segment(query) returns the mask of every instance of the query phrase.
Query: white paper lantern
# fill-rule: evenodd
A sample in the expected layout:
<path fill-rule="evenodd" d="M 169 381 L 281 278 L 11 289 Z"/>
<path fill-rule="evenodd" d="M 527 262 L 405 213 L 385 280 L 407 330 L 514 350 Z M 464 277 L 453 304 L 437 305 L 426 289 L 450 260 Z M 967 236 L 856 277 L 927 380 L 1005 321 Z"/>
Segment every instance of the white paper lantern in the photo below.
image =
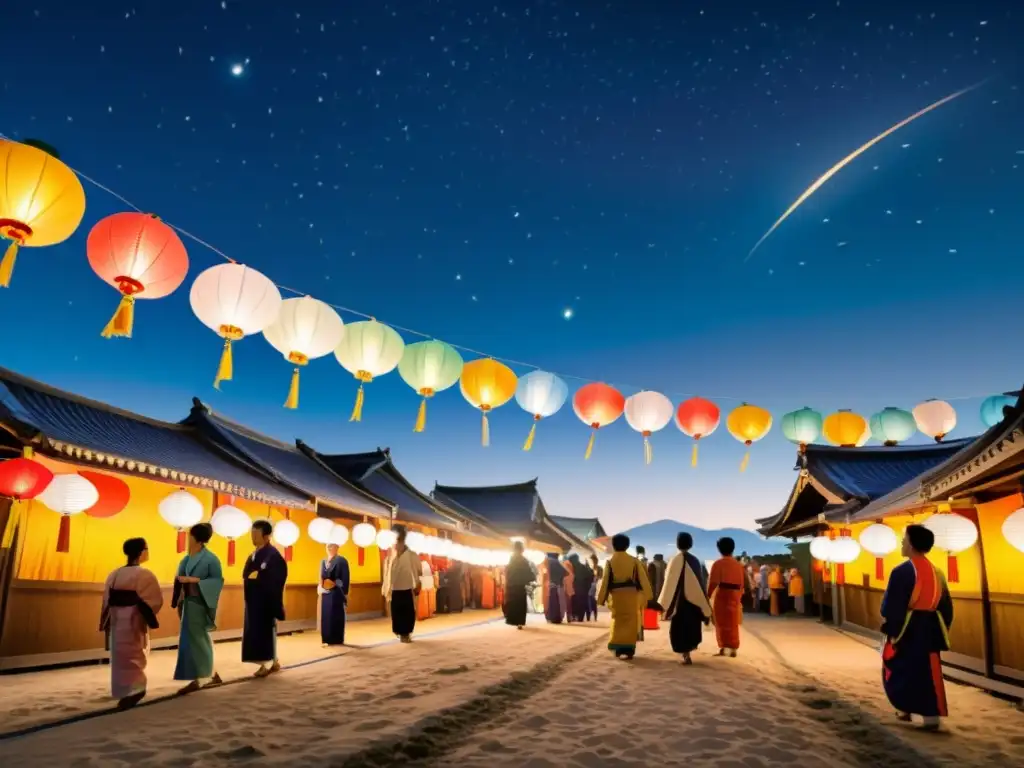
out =
<path fill-rule="evenodd" d="M 438 539 L 436 545 L 437 550 L 436 554 L 441 557 L 449 557 L 454 543 L 448 539 Z"/>
<path fill-rule="evenodd" d="M 375 320 L 365 320 L 346 325 L 341 341 L 334 351 L 335 356 L 339 363 L 360 382 L 355 405 L 349 421 L 360 421 L 364 399 L 364 385 L 396 368 L 403 355 L 405 344 L 402 338 L 394 329 Z"/>
<path fill-rule="evenodd" d="M 407 547 L 418 554 L 422 551 L 425 537 L 420 532 L 411 531 L 407 533 L 405 542 Z"/>
<path fill-rule="evenodd" d="M 349 530 L 344 525 L 338 524 L 333 524 L 328 535 L 328 543 L 336 545 L 340 547 L 344 546 L 349 540 Z"/>
<path fill-rule="evenodd" d="M 885 574 L 883 557 L 893 552 L 899 547 L 899 538 L 892 528 L 883 524 L 875 523 L 864 529 L 859 538 L 860 543 L 864 550 L 875 556 L 875 579 L 884 580 Z"/>
<path fill-rule="evenodd" d="M 301 533 L 300 528 L 296 523 L 289 519 L 283 519 L 274 524 L 273 529 L 273 537 L 277 543 L 286 548 L 291 548 L 299 540 Z"/>
<path fill-rule="evenodd" d="M 236 548 L 236 538 L 243 535 L 251 529 L 252 521 L 245 512 L 232 505 L 222 505 L 215 510 L 210 522 L 215 534 L 228 539 L 228 553 L 227 562 L 228 566 L 233 566 L 235 562 Z"/>
<path fill-rule="evenodd" d="M 971 521 L 960 515 L 949 512 L 940 512 L 931 516 L 924 522 L 924 526 L 931 530 L 935 538 L 935 546 L 952 555 L 958 554 L 970 548 L 977 542 L 978 536 L 977 528 Z"/>
<path fill-rule="evenodd" d="M 179 489 L 162 499 L 158 505 L 158 512 L 165 521 L 177 530 L 177 552 L 182 553 L 185 549 L 187 530 L 201 521 L 204 511 L 202 503 L 194 495 L 183 489 Z"/>
<path fill-rule="evenodd" d="M 832 540 L 825 536 L 817 536 L 812 539 L 810 543 L 810 554 L 815 559 L 824 562 L 831 562 L 831 550 Z"/>
<path fill-rule="evenodd" d="M 1002 528 L 1002 534 L 1013 547 L 1024 553 L 1024 508 L 1021 508 L 1009 515 L 1004 521 Z"/>
<path fill-rule="evenodd" d="M 543 552 L 536 550 L 526 550 L 524 554 L 528 561 L 537 566 L 541 565 L 545 559 L 545 555 Z"/>
<path fill-rule="evenodd" d="M 937 442 L 941 442 L 943 438 L 955 428 L 957 421 L 956 411 L 948 402 L 933 399 L 922 402 L 912 409 L 912 413 L 919 430 L 924 434 L 932 438 Z"/>
<path fill-rule="evenodd" d="M 57 474 L 41 494 L 36 499 L 55 512 L 68 516 L 78 514 L 95 505 L 99 499 L 98 489 L 87 479 L 76 473 L 71 474 Z"/>
<path fill-rule="evenodd" d="M 841 536 L 832 541 L 829 551 L 831 562 L 838 564 L 847 564 L 852 563 L 857 560 L 861 552 L 861 547 L 856 540 L 848 536 Z"/>
<path fill-rule="evenodd" d="M 299 384 L 299 370 L 312 360 L 330 354 L 340 343 L 344 334 L 344 324 L 337 312 L 327 304 L 307 296 L 282 301 L 277 319 L 262 331 L 265 339 L 294 366 L 289 393 L 284 407 L 293 409 L 298 407 Z"/>
<path fill-rule="evenodd" d="M 651 434 L 664 428 L 671 421 L 674 414 L 674 407 L 670 399 L 661 393 L 652 391 L 643 391 L 633 395 L 626 399 L 624 409 L 625 418 L 630 427 L 642 434 L 644 441 L 644 449 L 645 463 L 650 464 L 653 457 L 653 453 L 649 440 Z"/>
<path fill-rule="evenodd" d="M 394 546 L 397 539 L 396 535 L 393 530 L 384 529 L 376 533 L 376 543 L 379 549 L 383 551 L 388 551 Z"/>
<path fill-rule="evenodd" d="M 359 523 L 352 529 L 352 539 L 354 544 L 358 547 L 365 548 L 373 545 L 376 540 L 377 532 L 373 525 L 366 523 Z"/>
<path fill-rule="evenodd" d="M 316 517 L 307 525 L 307 534 L 309 538 L 321 544 L 326 545 L 329 541 L 334 522 L 328 518 Z"/>

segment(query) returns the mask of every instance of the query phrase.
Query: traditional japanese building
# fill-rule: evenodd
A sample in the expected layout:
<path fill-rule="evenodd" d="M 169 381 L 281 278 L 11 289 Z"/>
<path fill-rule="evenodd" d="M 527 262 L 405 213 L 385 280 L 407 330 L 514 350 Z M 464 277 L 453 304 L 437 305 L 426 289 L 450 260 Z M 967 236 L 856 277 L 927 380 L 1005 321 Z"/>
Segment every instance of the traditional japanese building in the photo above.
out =
<path fill-rule="evenodd" d="M 562 529 L 570 533 L 580 539 L 593 545 L 596 540 L 601 540 L 609 536 L 601 524 L 598 518 L 579 518 L 551 515 L 551 520 Z"/>

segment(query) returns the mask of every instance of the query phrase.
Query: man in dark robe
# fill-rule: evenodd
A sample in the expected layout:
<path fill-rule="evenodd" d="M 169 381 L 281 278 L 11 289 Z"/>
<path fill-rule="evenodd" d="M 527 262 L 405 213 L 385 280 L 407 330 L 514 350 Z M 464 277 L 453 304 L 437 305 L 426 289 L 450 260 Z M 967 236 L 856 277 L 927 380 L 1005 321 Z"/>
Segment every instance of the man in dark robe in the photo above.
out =
<path fill-rule="evenodd" d="M 522 542 L 516 541 L 514 545 L 514 551 L 505 572 L 505 619 L 507 624 L 522 630 L 526 622 L 528 601 L 527 587 L 534 579 L 533 570 L 523 553 L 524 549 Z"/>
<path fill-rule="evenodd" d="M 567 571 L 559 561 L 557 553 L 549 553 L 545 562 L 546 568 L 547 593 L 544 598 L 546 619 L 550 623 L 560 624 L 563 620 L 566 599 L 565 597 L 564 580 L 567 575 Z"/>
<path fill-rule="evenodd" d="M 569 559 L 572 567 L 573 583 L 573 595 L 571 599 L 571 607 L 573 622 L 583 622 L 588 611 L 590 589 L 594 581 L 594 573 L 586 563 L 580 559 L 577 554 L 572 554 Z"/>
<path fill-rule="evenodd" d="M 648 574 L 651 584 L 653 592 L 656 596 L 660 595 L 665 583 L 665 577 L 667 565 L 662 554 L 655 554 L 652 560 L 648 564 Z"/>
<path fill-rule="evenodd" d="M 658 605 L 664 611 L 665 619 L 670 621 L 670 639 L 672 650 L 682 655 L 682 664 L 692 665 L 691 654 L 699 645 L 702 639 L 703 625 L 709 624 L 712 612 L 707 593 L 707 585 L 700 562 L 689 550 L 693 547 L 692 535 L 686 532 L 680 532 L 677 537 L 678 552 L 667 566 L 662 589 L 658 599 Z"/>
<path fill-rule="evenodd" d="M 350 568 L 347 559 L 338 554 L 340 546 L 330 543 L 326 545 L 327 556 L 320 564 L 320 585 L 318 589 L 321 605 L 321 635 L 323 646 L 344 645 L 345 635 L 347 601 L 350 589 Z"/>
<path fill-rule="evenodd" d="M 272 525 L 268 520 L 258 520 L 252 525 L 251 536 L 255 549 L 246 562 L 243 569 L 244 597 L 244 619 L 242 641 L 242 662 L 260 664 L 254 676 L 262 678 L 280 670 L 276 647 L 277 622 L 285 619 L 283 596 L 287 575 L 287 565 L 282 555 L 271 543 Z"/>
<path fill-rule="evenodd" d="M 941 717 L 949 716 L 941 667 L 940 653 L 950 649 L 948 632 L 953 620 L 953 607 L 944 575 L 925 557 L 934 545 L 934 534 L 922 525 L 909 525 L 906 530 L 902 544 L 902 554 L 909 559 L 892 570 L 882 603 L 881 611 L 883 620 L 881 630 L 885 638 L 882 655 L 884 689 L 900 720 L 910 722 L 913 715 L 922 715 L 925 729 L 937 731 Z"/>

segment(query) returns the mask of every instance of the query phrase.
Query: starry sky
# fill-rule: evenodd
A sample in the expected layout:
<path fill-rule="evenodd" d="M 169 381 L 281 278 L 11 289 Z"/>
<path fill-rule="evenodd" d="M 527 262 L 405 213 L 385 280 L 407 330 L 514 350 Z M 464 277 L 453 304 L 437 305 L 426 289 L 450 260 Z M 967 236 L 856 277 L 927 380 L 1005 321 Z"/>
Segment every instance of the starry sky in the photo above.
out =
<path fill-rule="evenodd" d="M 961 413 L 955 437 L 979 432 L 978 405 L 985 394 L 1019 387 L 1024 170 L 1023 10 L 1008 2 L 676 2 L 672 0 L 414 0 L 366 3 L 279 3 L 32 0 L 5 10 L 0 133 L 45 140 L 82 173 L 288 287 L 467 348 L 564 374 L 572 390 L 588 379 L 667 393 L 676 403 L 694 393 L 716 400 L 725 412 L 745 399 L 780 414 L 804 406 L 864 413 L 941 396 Z M 777 429 L 755 447 L 748 472 L 737 473 L 743 449 L 723 428 L 702 444 L 700 466 L 689 468 L 689 441 L 672 425 L 654 437 L 654 463 L 644 466 L 641 438 L 621 420 L 599 434 L 592 460 L 582 460 L 589 432 L 568 407 L 541 426 L 532 452 L 520 450 L 531 420 L 513 401 L 493 414 L 491 448 L 480 447 L 479 417 L 455 388 L 433 398 L 425 434 L 412 434 L 418 399 L 395 373 L 370 384 L 362 424 L 347 422 L 357 384 L 330 356 L 305 370 L 299 411 L 282 409 L 291 367 L 258 335 L 236 345 L 235 380 L 218 393 L 211 386 L 221 343 L 189 311 L 187 283 L 168 299 L 137 303 L 134 339 L 103 340 L 98 336 L 119 298 L 89 270 L 84 244 L 91 225 L 126 205 L 88 183 L 86 219 L 74 237 L 53 249 L 25 249 L 3 303 L 8 321 L 0 341 L 0 364 L 54 385 L 165 420 L 184 418 L 193 395 L 231 417 L 283 440 L 300 436 L 325 453 L 391 447 L 398 467 L 418 485 L 510 483 L 536 477 L 550 513 L 600 517 L 610 531 L 667 516 L 706 527 L 751 525 L 780 509 L 793 482 L 794 449 Z M 813 180 L 856 147 L 929 103 L 984 79 L 984 85 L 902 129 L 852 163 L 809 200 L 745 263 L 752 245 Z M 192 277 L 221 258 L 187 238 Z"/>

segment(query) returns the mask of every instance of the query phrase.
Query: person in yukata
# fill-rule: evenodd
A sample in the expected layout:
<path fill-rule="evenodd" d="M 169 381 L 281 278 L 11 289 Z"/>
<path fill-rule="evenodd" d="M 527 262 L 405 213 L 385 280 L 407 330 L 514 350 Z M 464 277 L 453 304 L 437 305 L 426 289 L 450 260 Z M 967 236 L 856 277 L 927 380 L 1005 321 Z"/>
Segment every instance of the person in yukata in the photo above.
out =
<path fill-rule="evenodd" d="M 572 554 L 569 559 L 572 568 L 573 580 L 573 595 L 571 603 L 571 609 L 573 621 L 582 623 L 586 617 L 591 587 L 594 581 L 594 576 L 587 563 L 581 561 L 577 554 Z"/>
<path fill-rule="evenodd" d="M 421 587 L 422 572 L 418 555 L 406 545 L 407 529 L 403 526 L 395 526 L 396 542 L 386 559 L 382 588 L 385 599 L 389 602 L 393 633 L 404 643 L 410 643 L 415 626 L 417 613 L 417 601 Z"/>
<path fill-rule="evenodd" d="M 663 554 L 655 554 L 653 558 L 648 564 L 648 575 L 653 590 L 656 597 L 660 595 L 664 586 L 667 567 Z"/>
<path fill-rule="evenodd" d="M 350 586 L 350 568 L 347 559 L 339 555 L 339 545 L 328 543 L 326 547 L 326 556 L 320 563 L 320 582 L 318 589 L 321 605 L 321 638 L 324 646 L 343 645 L 345 640 L 346 610 Z"/>
<path fill-rule="evenodd" d="M 630 541 L 628 535 L 618 534 L 612 538 L 614 553 L 606 565 L 598 595 L 598 605 L 605 605 L 611 597 L 611 626 L 608 647 L 620 660 L 631 660 L 635 655 L 637 642 L 642 640 L 641 611 L 653 597 L 646 569 L 638 559 L 628 554 Z"/>
<path fill-rule="evenodd" d="M 214 648 L 210 632 L 216 629 L 217 608 L 224 582 L 220 560 L 206 548 L 214 532 L 209 523 L 198 523 L 189 530 L 187 553 L 179 565 L 173 589 L 171 607 L 179 612 L 180 626 L 176 666 L 173 679 L 190 681 L 178 694 L 184 694 L 222 682 L 214 667 Z"/>
<path fill-rule="evenodd" d="M 768 576 L 770 614 L 773 616 L 780 616 L 782 612 L 784 591 L 784 584 L 780 566 L 772 566 Z"/>
<path fill-rule="evenodd" d="M 597 621 L 597 592 L 602 576 L 602 570 L 596 554 L 590 556 L 590 567 L 593 573 L 593 577 L 590 588 L 588 592 L 588 602 L 585 620 L 590 620 Z"/>
<path fill-rule="evenodd" d="M 720 656 L 736 657 L 740 644 L 740 625 L 742 621 L 742 607 L 741 603 L 745 576 L 743 567 L 733 556 L 735 549 L 735 541 L 730 537 L 723 537 L 717 541 L 717 548 L 722 556 L 712 564 L 707 591 L 711 594 L 712 613 Z"/>
<path fill-rule="evenodd" d="M 507 625 L 516 627 L 521 631 L 526 623 L 528 604 L 527 586 L 534 581 L 534 574 L 530 564 L 524 556 L 524 547 L 522 541 L 515 541 L 514 549 L 505 572 L 506 591 L 505 596 L 505 620 Z"/>
<path fill-rule="evenodd" d="M 793 609 L 798 615 L 803 615 L 805 611 L 805 590 L 803 578 L 798 569 L 794 567 L 791 569 L 788 587 L 789 595 L 792 601 Z"/>
<path fill-rule="evenodd" d="M 693 545 L 692 534 L 681 531 L 677 537 L 677 547 L 679 551 L 668 564 L 663 580 L 663 586 L 658 599 L 658 605 L 663 609 L 665 620 L 670 621 L 670 639 L 672 650 L 682 655 L 682 664 L 692 665 L 691 654 L 699 645 L 702 639 L 703 626 L 709 623 L 712 614 L 700 561 L 689 552 Z"/>
<path fill-rule="evenodd" d="M 105 583 L 99 630 L 106 633 L 110 652 L 111 692 L 120 709 L 128 709 L 139 703 L 146 693 L 147 680 L 145 672 L 149 648 L 149 630 L 159 628 L 156 617 L 163 605 L 163 596 L 158 579 L 152 572 L 142 566 L 148 559 L 149 553 L 145 538 L 132 538 L 124 542 L 123 549 L 127 562 L 109 575 Z"/>
<path fill-rule="evenodd" d="M 560 624 L 563 620 L 565 604 L 564 580 L 567 576 L 567 571 L 559 561 L 557 553 L 549 553 L 545 563 L 545 579 L 548 585 L 545 597 L 546 618 L 549 623 Z"/>
<path fill-rule="evenodd" d="M 248 558 L 243 568 L 244 602 L 244 617 L 242 641 L 242 661 L 259 665 L 254 677 L 263 678 L 280 671 L 281 667 L 277 657 L 277 622 L 285 619 L 283 598 L 287 575 L 287 564 L 283 556 L 273 545 L 271 539 L 273 527 L 268 520 L 258 520 L 253 523 L 251 537 L 255 550 Z"/>
<path fill-rule="evenodd" d="M 884 691 L 901 721 L 910 722 L 913 715 L 922 716 L 924 729 L 937 731 L 941 717 L 949 716 L 941 667 L 940 653 L 950 649 L 948 632 L 953 620 L 953 606 L 944 575 L 926 557 L 934 545 L 934 532 L 921 525 L 908 525 L 902 543 L 902 555 L 908 559 L 892 570 L 882 602 L 881 611 L 883 621 L 881 629 L 885 639 L 882 651 Z"/>
<path fill-rule="evenodd" d="M 565 574 L 562 585 L 563 586 L 561 611 L 565 616 L 567 624 L 574 621 L 575 572 L 573 564 L 567 556 L 562 562 L 563 569 L 565 570 Z"/>

